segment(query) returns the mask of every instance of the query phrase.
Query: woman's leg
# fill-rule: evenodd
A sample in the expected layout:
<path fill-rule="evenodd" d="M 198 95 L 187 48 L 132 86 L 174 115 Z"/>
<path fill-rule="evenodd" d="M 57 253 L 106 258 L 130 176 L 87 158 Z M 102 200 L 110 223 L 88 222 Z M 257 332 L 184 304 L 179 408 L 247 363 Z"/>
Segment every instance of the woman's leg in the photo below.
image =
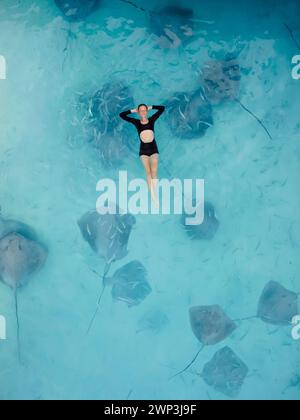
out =
<path fill-rule="evenodd" d="M 158 178 L 158 171 L 159 155 L 157 154 L 155 154 L 150 157 L 150 164 L 152 179 L 157 180 Z"/>
<path fill-rule="evenodd" d="M 158 202 L 155 188 L 153 184 L 153 181 L 151 167 L 151 158 L 148 156 L 142 155 L 141 158 L 141 160 L 144 166 L 146 173 L 147 178 L 147 182 L 149 189 L 151 193 L 151 196 L 154 202 L 157 204 L 157 202 Z"/>
<path fill-rule="evenodd" d="M 155 154 L 150 157 L 150 163 L 152 182 L 152 186 L 154 198 L 156 203 L 158 203 L 157 187 L 158 185 L 158 170 L 159 158 L 159 154 Z"/>
<path fill-rule="evenodd" d="M 152 177 L 150 161 L 150 157 L 146 156 L 147 155 L 142 155 L 141 158 L 141 160 L 144 166 L 146 174 L 147 180 L 147 182 L 150 192 L 152 188 Z"/>

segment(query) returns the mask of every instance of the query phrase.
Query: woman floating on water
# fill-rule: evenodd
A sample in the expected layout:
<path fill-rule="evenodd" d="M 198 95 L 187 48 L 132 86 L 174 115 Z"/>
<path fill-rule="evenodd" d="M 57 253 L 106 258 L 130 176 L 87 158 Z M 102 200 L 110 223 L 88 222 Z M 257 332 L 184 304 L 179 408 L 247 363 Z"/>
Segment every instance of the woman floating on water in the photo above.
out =
<path fill-rule="evenodd" d="M 147 177 L 147 181 L 152 197 L 157 204 L 158 201 L 156 191 L 158 176 L 158 162 L 159 152 L 155 138 L 155 123 L 165 110 L 164 106 L 148 106 L 144 104 L 140 104 L 137 109 L 126 111 L 121 113 L 120 116 L 122 119 L 135 125 L 139 134 L 141 143 L 140 150 L 140 157 L 145 169 Z M 135 113 L 139 114 L 140 118 L 139 120 L 128 116 Z M 148 118 L 148 112 L 152 110 L 157 110 L 157 112 L 152 116 Z"/>

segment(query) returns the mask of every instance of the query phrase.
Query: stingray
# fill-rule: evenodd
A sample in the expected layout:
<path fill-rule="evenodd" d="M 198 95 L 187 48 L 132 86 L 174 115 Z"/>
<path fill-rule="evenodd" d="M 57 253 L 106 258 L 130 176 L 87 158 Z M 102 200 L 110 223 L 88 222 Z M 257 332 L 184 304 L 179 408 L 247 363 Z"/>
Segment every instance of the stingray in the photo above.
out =
<path fill-rule="evenodd" d="M 114 300 L 126 303 L 130 307 L 136 306 L 145 300 L 152 291 L 151 287 L 148 280 L 148 275 L 147 271 L 143 265 L 138 261 L 133 261 L 117 270 L 111 278 L 107 278 L 107 284 L 112 284 L 112 296 Z"/>
<path fill-rule="evenodd" d="M 156 35 L 159 39 L 159 43 L 162 48 L 175 48 L 187 43 L 193 39 L 195 22 L 194 16 L 194 12 L 192 9 L 175 5 L 169 5 L 157 10 L 150 10 L 139 5 L 133 1 L 129 0 L 119 0 L 122 2 L 127 4 L 148 15 L 150 22 L 150 31 Z"/>
<path fill-rule="evenodd" d="M 206 364 L 201 375 L 207 385 L 211 386 L 218 392 L 220 392 L 231 398 L 236 398 L 240 392 L 246 378 L 248 376 L 249 370 L 246 364 L 228 347 L 225 347 L 217 352 L 209 363 Z"/>
<path fill-rule="evenodd" d="M 86 108 L 88 121 L 96 127 L 101 134 L 105 134 L 109 132 L 113 132 L 114 129 L 123 123 L 119 116 L 122 111 L 129 109 L 133 109 L 134 105 L 133 97 L 130 88 L 124 83 L 120 81 L 107 83 L 99 90 L 90 96 L 82 96 L 81 101 L 86 104 Z"/>
<path fill-rule="evenodd" d="M 127 246 L 132 229 L 136 222 L 135 217 L 130 214 L 120 214 L 120 211 L 117 207 L 117 214 L 109 214 L 101 215 L 95 210 L 88 212 L 79 220 L 78 224 L 84 239 L 88 242 L 93 251 L 97 253 L 101 257 L 109 264 L 115 261 L 120 260 L 128 254 Z"/>
<path fill-rule="evenodd" d="M 288 290 L 278 283 L 279 282 L 270 281 L 265 287 L 259 300 L 257 314 L 254 316 L 235 320 L 238 321 L 246 321 L 255 319 L 259 319 L 268 324 L 279 326 L 290 326 L 293 318 L 298 314 L 298 294 Z"/>
<path fill-rule="evenodd" d="M 234 321 L 233 322 L 217 304 L 212 306 L 206 306 L 192 307 L 190 310 L 190 322 L 192 330 L 195 336 L 202 345 L 202 346 L 193 359 L 185 368 L 174 376 L 172 377 L 176 377 L 187 371 L 196 361 L 203 350 L 206 346 L 213 346 L 223 341 L 231 335 L 235 331 L 237 327 Z"/>
<path fill-rule="evenodd" d="M 297 48 L 299 52 L 300 50 L 300 44 L 298 40 L 297 40 L 295 36 L 294 31 L 287 23 L 284 23 L 284 25 L 287 30 L 288 31 L 291 38 L 291 39 Z"/>
<path fill-rule="evenodd" d="M 266 286 L 261 296 L 258 307 L 257 316 L 259 318 L 263 321 L 270 324 L 274 325 L 283 326 L 287 326 L 291 324 L 292 320 L 298 313 L 298 296 L 297 294 L 286 289 L 281 285 L 277 282 L 271 281 Z"/>
<path fill-rule="evenodd" d="M 207 100 L 202 89 L 198 89 L 197 91 L 190 93 L 179 92 L 174 94 L 172 98 L 167 102 L 166 107 L 167 120 L 174 136 L 185 139 L 192 139 L 202 137 L 206 134 L 207 130 L 214 125 L 212 107 Z"/>
<path fill-rule="evenodd" d="M 180 7 L 175 5 L 170 5 L 150 14 L 150 27 L 152 32 L 159 37 L 159 43 L 162 48 L 172 48 L 177 47 L 189 41 L 191 41 L 194 34 L 194 13 L 192 9 Z"/>
<path fill-rule="evenodd" d="M 241 68 L 237 60 L 229 57 L 224 60 L 214 60 L 205 64 L 201 72 L 200 83 L 204 90 L 207 100 L 214 105 L 222 103 L 226 101 L 234 101 L 238 103 L 241 108 L 252 116 L 261 126 L 267 134 L 270 139 L 273 139 L 269 131 L 261 119 L 242 103 L 239 98 L 240 94 Z"/>
<path fill-rule="evenodd" d="M 72 22 L 83 21 L 100 7 L 101 0 L 55 0 L 56 5 L 61 11 L 65 19 Z"/>
<path fill-rule="evenodd" d="M 87 213 L 79 220 L 78 224 L 82 234 L 83 238 L 87 241 L 94 252 L 106 261 L 104 272 L 102 276 L 102 289 L 98 301 L 97 307 L 88 329 L 88 334 L 91 329 L 100 308 L 101 301 L 105 291 L 107 283 L 106 278 L 113 262 L 120 260 L 127 256 L 128 252 L 127 247 L 132 229 L 136 222 L 135 217 L 130 214 L 120 214 L 120 211 L 117 207 L 117 214 L 109 214 L 101 215 L 96 211 L 91 211 Z"/>
<path fill-rule="evenodd" d="M 94 136 L 93 145 L 95 149 L 97 156 L 101 163 L 104 168 L 117 168 L 121 166 L 123 162 L 125 156 L 127 156 L 129 152 L 128 142 L 127 141 L 129 137 L 124 133 L 123 134 L 122 130 L 102 135 L 95 129 Z"/>
<path fill-rule="evenodd" d="M 163 311 L 159 309 L 154 309 L 156 310 L 151 310 L 144 314 L 140 320 L 139 319 L 137 333 L 141 333 L 146 331 L 150 331 L 154 333 L 154 334 L 158 334 L 169 322 L 169 320 L 167 316 Z"/>
<path fill-rule="evenodd" d="M 88 140 L 94 147 L 104 167 L 116 167 L 120 165 L 132 146 L 129 140 L 130 136 L 128 128 L 119 117 L 120 112 L 126 109 L 131 109 L 135 106 L 130 89 L 122 82 L 106 83 L 102 89 L 91 95 L 87 95 L 81 96 L 79 103 L 83 109 L 85 124 L 85 131 L 87 132 Z"/>
<path fill-rule="evenodd" d="M 18 289 L 26 286 L 32 276 L 38 272 L 45 264 L 47 257 L 47 250 L 45 246 L 40 243 L 34 231 L 28 226 L 17 221 L 0 219 L 0 280 L 14 292 L 15 304 L 15 309 L 17 324 L 17 335 L 19 360 L 21 360 L 19 309 L 18 308 Z"/>
<path fill-rule="evenodd" d="M 212 240 L 217 232 L 220 224 L 217 218 L 215 210 L 212 204 L 208 202 L 205 202 L 204 207 L 204 222 L 200 225 L 186 225 L 186 215 L 183 215 L 181 221 L 188 235 L 194 240 Z"/>
<path fill-rule="evenodd" d="M 216 105 L 229 100 L 235 100 L 235 98 L 239 96 L 241 75 L 239 63 L 235 60 L 221 61 L 214 60 L 205 64 L 201 72 L 200 83 L 204 90 L 206 97 L 212 104 Z"/>

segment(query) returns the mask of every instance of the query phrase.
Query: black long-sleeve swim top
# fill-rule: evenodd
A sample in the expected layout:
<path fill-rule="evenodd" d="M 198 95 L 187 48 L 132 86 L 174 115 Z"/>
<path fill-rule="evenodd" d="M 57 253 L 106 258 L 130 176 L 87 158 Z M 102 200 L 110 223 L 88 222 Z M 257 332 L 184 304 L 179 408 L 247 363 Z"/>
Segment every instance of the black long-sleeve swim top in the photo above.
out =
<path fill-rule="evenodd" d="M 140 120 L 128 116 L 132 113 L 131 110 L 125 111 L 120 114 L 120 117 L 124 120 L 131 123 L 136 127 L 139 134 L 141 140 L 141 134 L 143 131 L 150 130 L 154 133 L 155 123 L 165 110 L 165 106 L 152 106 L 152 109 L 157 111 L 154 115 L 149 118 L 148 119 L 148 124 L 143 124 Z"/>

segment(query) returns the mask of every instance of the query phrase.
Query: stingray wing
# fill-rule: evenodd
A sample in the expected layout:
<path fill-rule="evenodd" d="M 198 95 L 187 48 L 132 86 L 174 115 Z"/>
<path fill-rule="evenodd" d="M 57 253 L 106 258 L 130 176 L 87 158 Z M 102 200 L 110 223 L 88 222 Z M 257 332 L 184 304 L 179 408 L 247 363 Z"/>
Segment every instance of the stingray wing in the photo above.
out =
<path fill-rule="evenodd" d="M 13 289 L 20 287 L 26 283 L 31 275 L 33 275 L 41 269 L 47 258 L 47 250 L 40 244 L 38 242 L 32 241 L 17 234 L 11 234 L 0 240 L 0 275 L 4 283 Z"/>
<path fill-rule="evenodd" d="M 115 300 L 126 302 L 130 306 L 134 306 L 140 304 L 152 291 L 151 287 L 148 281 L 148 276 L 147 271 L 141 263 L 137 261 L 134 261 L 122 267 L 122 268 L 117 271 L 113 277 L 114 284 L 112 290 L 112 295 Z"/>
<path fill-rule="evenodd" d="M 298 314 L 298 298 L 297 294 L 286 289 L 280 284 L 271 280 L 266 286 L 261 296 L 258 307 L 257 316 L 262 320 L 267 323 L 274 325 L 280 325 L 284 326 L 290 324 L 294 316 Z"/>
<path fill-rule="evenodd" d="M 206 364 L 201 375 L 205 382 L 216 390 L 231 398 L 236 398 L 239 393 L 248 374 L 249 370 L 247 366 L 229 347 L 225 347 L 216 353 L 210 362 Z"/>
<path fill-rule="evenodd" d="M 231 335 L 236 329 L 236 325 L 225 313 L 218 305 L 214 305 L 210 306 L 204 306 L 194 307 L 190 309 L 190 319 L 191 327 L 195 335 L 200 342 L 204 345 L 215 345 L 223 341 Z"/>

